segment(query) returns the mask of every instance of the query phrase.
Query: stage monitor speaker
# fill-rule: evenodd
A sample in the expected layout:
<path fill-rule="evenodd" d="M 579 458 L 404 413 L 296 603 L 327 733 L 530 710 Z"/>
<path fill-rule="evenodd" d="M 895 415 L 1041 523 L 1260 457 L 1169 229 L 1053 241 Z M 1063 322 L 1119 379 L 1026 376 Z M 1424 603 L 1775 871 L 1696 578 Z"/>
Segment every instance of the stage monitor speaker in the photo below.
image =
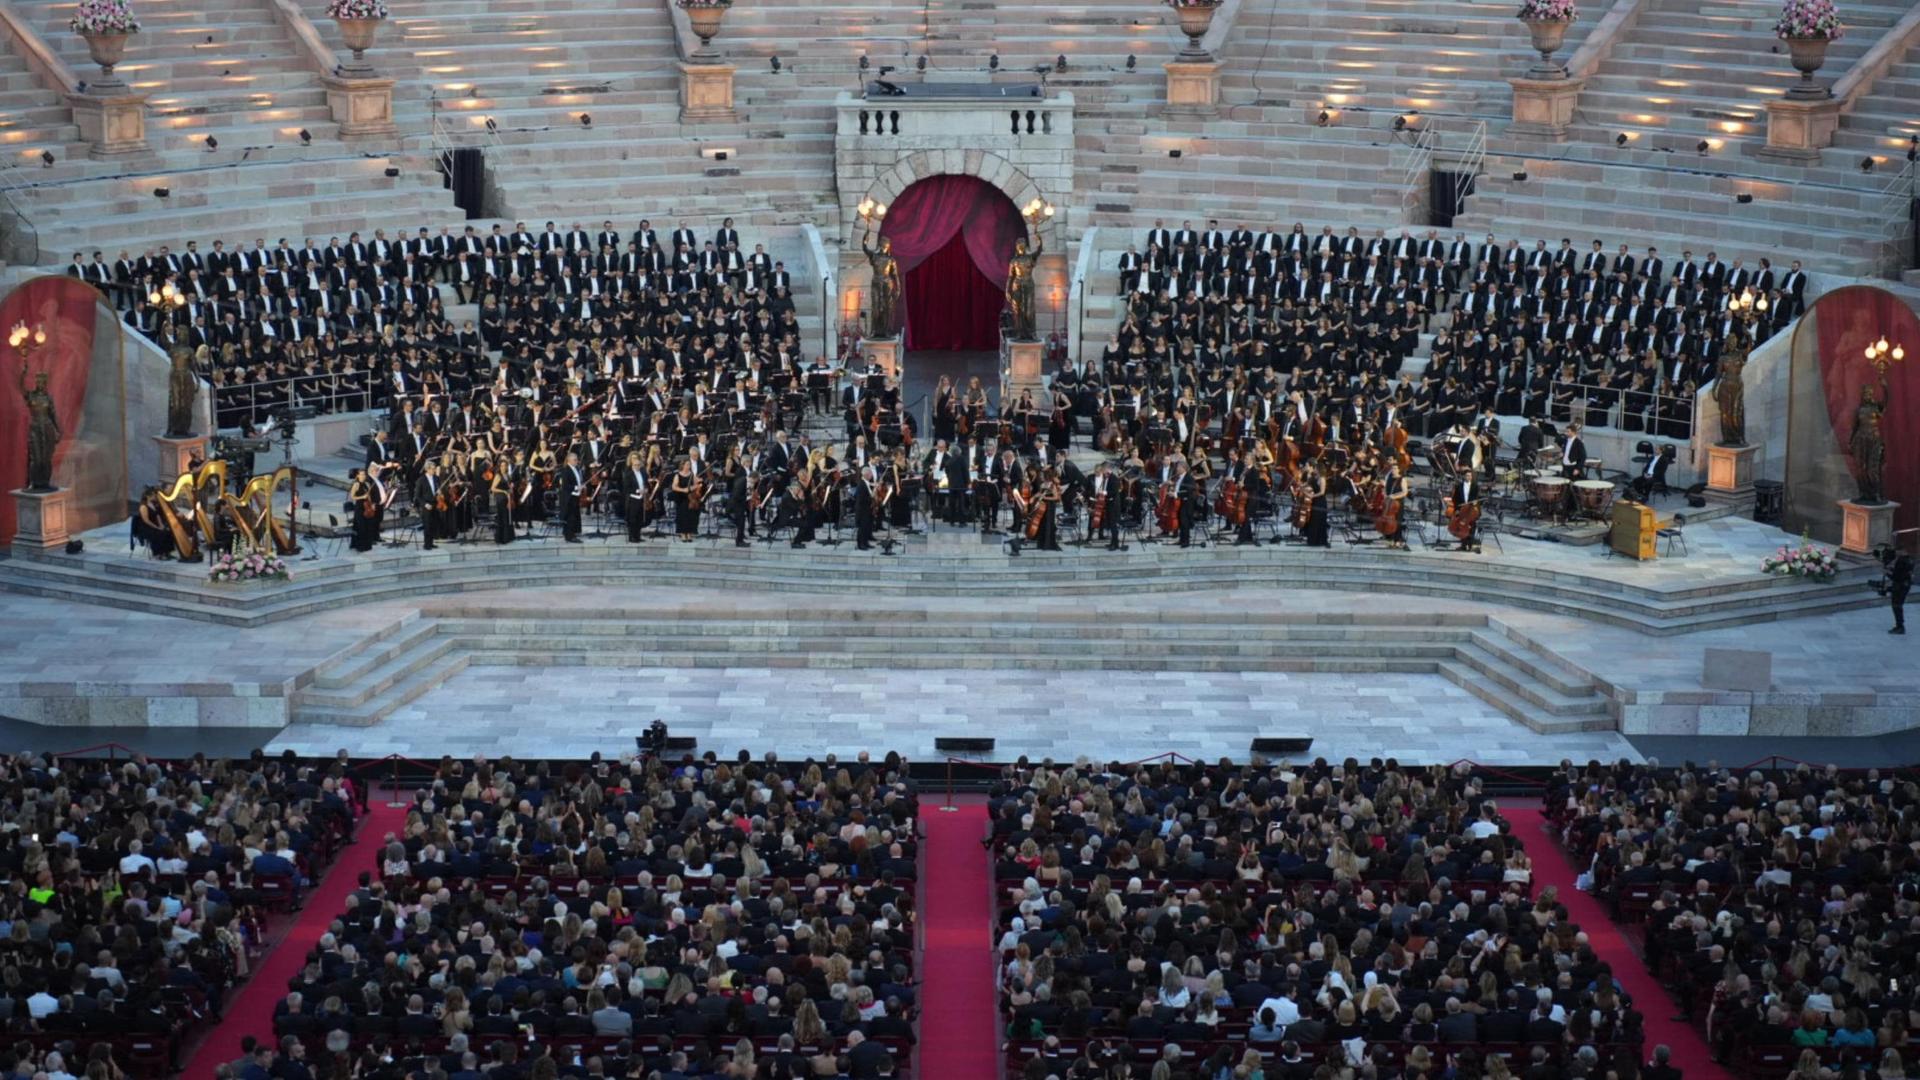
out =
<path fill-rule="evenodd" d="M 995 739 L 988 737 L 936 737 L 934 744 L 936 750 L 958 752 L 986 753 L 995 749 Z"/>
<path fill-rule="evenodd" d="M 84 550 L 84 542 L 78 539 L 70 539 L 65 546 L 65 553 L 69 555 L 76 555 L 81 554 Z"/>
<path fill-rule="evenodd" d="M 1312 737 L 1301 735 L 1259 737 L 1252 739 L 1251 750 L 1256 753 L 1271 754 L 1286 754 L 1305 753 L 1309 751 L 1313 742 Z"/>
<path fill-rule="evenodd" d="M 675 736 L 669 735 L 665 741 L 664 749 L 668 751 L 690 751 L 696 748 L 697 744 L 696 736 Z"/>

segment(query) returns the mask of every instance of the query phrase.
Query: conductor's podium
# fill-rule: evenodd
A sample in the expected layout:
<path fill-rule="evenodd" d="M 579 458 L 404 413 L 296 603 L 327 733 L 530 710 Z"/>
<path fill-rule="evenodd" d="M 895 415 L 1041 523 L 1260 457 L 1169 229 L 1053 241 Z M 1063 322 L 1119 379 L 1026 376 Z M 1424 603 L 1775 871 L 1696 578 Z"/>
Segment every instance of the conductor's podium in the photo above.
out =
<path fill-rule="evenodd" d="M 1609 543 L 1614 552 L 1643 560 L 1650 560 L 1656 557 L 1658 524 L 1653 509 L 1645 504 L 1621 499 L 1613 505 Z"/>

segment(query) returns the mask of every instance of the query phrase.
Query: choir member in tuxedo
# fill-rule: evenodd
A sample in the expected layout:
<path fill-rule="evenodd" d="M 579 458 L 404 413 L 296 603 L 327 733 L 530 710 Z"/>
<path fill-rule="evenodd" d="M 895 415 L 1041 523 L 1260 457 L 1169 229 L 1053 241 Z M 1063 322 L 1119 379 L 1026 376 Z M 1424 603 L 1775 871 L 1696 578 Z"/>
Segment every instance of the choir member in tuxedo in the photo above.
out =
<path fill-rule="evenodd" d="M 557 475 L 557 495 L 562 521 L 563 540 L 569 543 L 581 543 L 582 513 L 581 496 L 585 487 L 585 475 L 580 463 L 580 455 L 570 451 Z"/>

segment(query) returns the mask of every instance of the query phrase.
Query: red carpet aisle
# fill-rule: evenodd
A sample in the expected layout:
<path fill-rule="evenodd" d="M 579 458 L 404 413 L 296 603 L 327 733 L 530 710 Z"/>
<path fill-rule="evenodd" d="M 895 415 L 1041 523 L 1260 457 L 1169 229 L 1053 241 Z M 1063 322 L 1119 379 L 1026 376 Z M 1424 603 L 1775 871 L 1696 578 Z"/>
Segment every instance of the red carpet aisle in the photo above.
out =
<path fill-rule="evenodd" d="M 1672 1050 L 1672 1064 L 1681 1069 L 1686 1080 L 1727 1080 L 1731 1074 L 1711 1061 L 1709 1049 L 1696 1028 L 1670 1019 L 1677 1009 L 1671 997 L 1652 975 L 1620 929 L 1611 922 L 1604 904 L 1573 886 L 1578 872 L 1554 837 L 1543 830 L 1544 816 L 1536 807 L 1521 809 L 1502 803 L 1501 812 L 1511 822 L 1533 860 L 1536 889 L 1555 885 L 1572 918 L 1587 934 L 1596 954 L 1611 965 L 1613 972 L 1644 1015 L 1647 1035 L 1646 1055 L 1650 1057 L 1654 1045 L 1667 1044 Z"/>
<path fill-rule="evenodd" d="M 920 1001 L 920 1038 L 915 1057 L 915 1075 L 926 1080 L 992 1080 L 997 1074 L 998 1037 L 992 951 L 993 909 L 990 859 L 981 845 L 988 817 L 982 796 L 955 797 L 956 813 L 944 813 L 931 808 L 931 797 L 925 815 L 924 879 L 921 888 L 924 947 Z"/>
<path fill-rule="evenodd" d="M 388 809 L 385 793 L 376 791 L 370 801 L 370 813 L 363 819 L 356 834 L 358 842 L 342 852 L 316 886 L 310 889 L 292 927 L 258 964 L 250 981 L 229 999 L 223 1020 L 201 1043 L 181 1075 L 185 1077 L 210 1077 L 218 1065 L 240 1057 L 240 1041 L 248 1033 L 265 1042 L 273 1037 L 272 1018 L 289 979 L 302 967 L 305 957 L 344 906 L 345 897 L 355 887 L 360 873 L 374 868 L 373 860 L 387 831 L 397 831 L 405 822 L 405 808 Z"/>

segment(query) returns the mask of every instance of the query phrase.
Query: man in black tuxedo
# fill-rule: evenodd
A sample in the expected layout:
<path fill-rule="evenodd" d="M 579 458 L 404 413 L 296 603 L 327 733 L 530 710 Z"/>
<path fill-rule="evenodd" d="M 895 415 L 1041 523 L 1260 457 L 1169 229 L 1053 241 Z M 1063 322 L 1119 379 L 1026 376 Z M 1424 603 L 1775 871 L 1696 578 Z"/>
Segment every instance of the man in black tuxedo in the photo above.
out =
<path fill-rule="evenodd" d="M 855 508 L 857 531 L 857 550 L 871 550 L 876 517 L 873 488 L 875 480 L 872 468 L 868 467 L 862 471 L 859 483 L 855 485 Z"/>
<path fill-rule="evenodd" d="M 585 480 L 578 453 L 569 452 L 557 476 L 557 494 L 562 521 L 563 539 L 568 543 L 581 543 L 580 534 L 582 530 L 580 493 L 584 490 Z"/>
<path fill-rule="evenodd" d="M 437 507 L 442 481 L 439 475 L 439 462 L 429 459 L 413 490 L 413 503 L 422 521 L 422 546 L 425 551 L 434 551 L 436 538 L 441 535 L 444 523 L 443 516 Z"/>
<path fill-rule="evenodd" d="M 746 547 L 750 546 L 746 538 L 750 522 L 749 505 L 750 482 L 745 468 L 736 468 L 729 482 L 727 510 L 735 521 L 735 547 Z"/>
<path fill-rule="evenodd" d="M 1581 436 L 1582 426 L 1576 422 L 1569 425 L 1562 449 L 1562 465 L 1568 480 L 1580 480 L 1586 478 L 1586 469 L 1587 453 Z"/>
<path fill-rule="evenodd" d="M 1477 507 L 1482 497 L 1482 493 L 1471 472 L 1463 471 L 1452 489 L 1452 496 L 1454 511 L 1457 515 L 1469 507 Z M 1462 550 L 1478 554 L 1481 550 L 1478 534 L 1477 514 L 1470 528 L 1465 536 L 1459 538 Z"/>

